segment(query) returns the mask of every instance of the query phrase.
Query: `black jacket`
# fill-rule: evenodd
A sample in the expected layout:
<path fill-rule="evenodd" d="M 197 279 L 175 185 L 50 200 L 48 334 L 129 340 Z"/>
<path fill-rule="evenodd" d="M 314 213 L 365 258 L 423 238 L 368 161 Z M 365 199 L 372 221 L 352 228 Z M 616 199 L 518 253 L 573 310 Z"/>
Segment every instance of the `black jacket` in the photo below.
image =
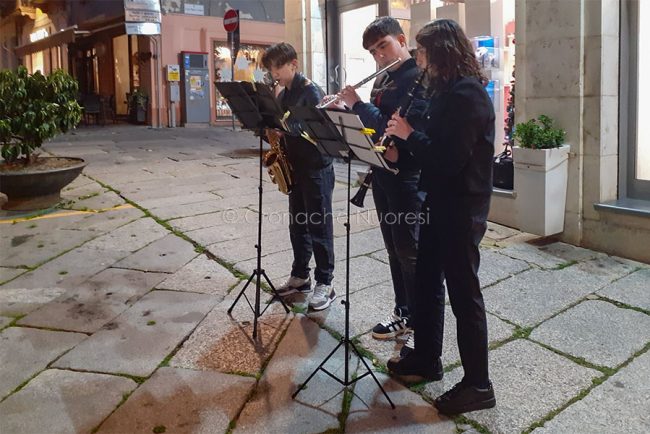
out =
<path fill-rule="evenodd" d="M 478 202 L 489 200 L 492 190 L 492 160 L 494 153 L 495 125 L 495 117 L 493 105 L 484 87 L 477 79 L 463 77 L 448 86 L 446 90 L 435 92 L 429 101 L 424 132 L 414 131 L 406 141 L 399 141 L 400 158 L 403 149 L 411 152 L 422 164 L 422 171 L 420 181 L 420 189 L 428 193 L 428 200 L 462 198 L 477 198 Z"/>
<path fill-rule="evenodd" d="M 287 152 L 289 160 L 295 173 L 302 174 L 310 170 L 314 170 L 323 168 L 332 163 L 332 158 L 321 154 L 318 150 L 315 145 L 300 137 L 300 135 L 303 130 L 300 121 L 290 115 L 286 122 L 290 130 L 289 134 L 286 135 Z M 305 77 L 300 73 L 296 73 L 292 83 L 291 88 L 285 88 L 278 96 L 282 108 L 285 112 L 292 106 L 316 106 L 324 96 L 324 92 L 314 83 Z"/>
<path fill-rule="evenodd" d="M 357 102 L 352 109 L 360 118 L 366 127 L 373 128 L 376 132 L 372 137 L 375 142 L 383 135 L 388 121 L 399 107 L 405 110 L 407 102 L 407 94 L 422 71 L 417 67 L 415 60 L 411 58 L 405 61 L 397 70 L 387 73 L 381 82 L 375 84 L 371 103 Z M 416 93 L 416 98 L 412 103 L 406 117 L 412 125 L 416 125 L 422 119 L 422 115 L 426 108 L 426 103 L 422 98 L 421 86 L 420 91 Z M 417 161 L 405 152 L 400 158 L 396 166 L 401 170 L 413 171 L 418 169 Z"/>

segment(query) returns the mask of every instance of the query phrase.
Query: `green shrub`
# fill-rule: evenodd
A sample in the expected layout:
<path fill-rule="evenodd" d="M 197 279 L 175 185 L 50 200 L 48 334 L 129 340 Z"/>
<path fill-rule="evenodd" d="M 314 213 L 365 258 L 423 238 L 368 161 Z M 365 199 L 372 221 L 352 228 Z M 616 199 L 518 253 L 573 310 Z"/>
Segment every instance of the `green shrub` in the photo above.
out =
<path fill-rule="evenodd" d="M 532 119 L 526 122 L 516 124 L 513 136 L 516 142 L 523 148 L 543 149 L 558 148 L 564 143 L 566 132 L 561 129 L 553 127 L 553 120 L 549 117 L 545 115 L 541 115 L 536 119 Z"/>
<path fill-rule="evenodd" d="M 8 70 L 0 70 L 0 141 L 2 158 L 7 162 L 13 162 L 23 158 L 26 165 L 35 160 L 34 151 L 41 146 L 44 141 L 75 127 L 81 120 L 82 109 L 76 100 L 78 89 L 78 82 L 63 70 L 58 70 L 46 77 L 39 72 L 29 75 L 25 67 L 21 66 L 16 71 Z"/>

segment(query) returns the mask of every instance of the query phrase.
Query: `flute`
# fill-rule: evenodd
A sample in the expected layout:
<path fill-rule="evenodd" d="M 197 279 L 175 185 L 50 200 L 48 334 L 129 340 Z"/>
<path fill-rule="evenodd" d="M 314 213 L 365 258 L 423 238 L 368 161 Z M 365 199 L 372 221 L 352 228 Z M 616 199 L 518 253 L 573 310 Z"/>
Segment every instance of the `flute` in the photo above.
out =
<path fill-rule="evenodd" d="M 365 84 L 369 81 L 381 74 L 400 62 L 401 62 L 401 58 L 398 58 L 385 67 L 379 70 L 365 78 L 360 81 L 353 86 L 351 86 L 355 89 L 357 89 Z M 340 98 L 337 96 L 332 97 L 332 98 L 325 102 L 316 106 L 317 109 L 325 108 Z"/>

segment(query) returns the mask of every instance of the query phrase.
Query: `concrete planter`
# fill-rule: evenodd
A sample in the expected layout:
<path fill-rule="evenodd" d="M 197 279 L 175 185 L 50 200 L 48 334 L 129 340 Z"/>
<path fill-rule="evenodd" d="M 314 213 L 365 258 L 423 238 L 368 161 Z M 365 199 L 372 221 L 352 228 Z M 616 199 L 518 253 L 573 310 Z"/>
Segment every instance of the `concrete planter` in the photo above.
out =
<path fill-rule="evenodd" d="M 45 209 L 57 204 L 61 200 L 60 191 L 80 174 L 86 165 L 85 160 L 78 158 L 48 157 L 39 157 L 39 159 L 53 158 L 68 161 L 65 167 L 56 168 L 45 170 L 35 170 L 15 172 L 0 172 L 0 191 L 8 196 L 8 202 L 1 207 L 6 210 L 23 211 Z"/>
<path fill-rule="evenodd" d="M 557 234 L 563 231 L 568 177 L 568 161 L 569 145 L 564 145 L 559 148 L 553 149 L 533 149 L 513 147 L 514 175 L 514 187 L 517 193 L 516 203 L 517 217 L 520 230 L 542 236 Z"/>

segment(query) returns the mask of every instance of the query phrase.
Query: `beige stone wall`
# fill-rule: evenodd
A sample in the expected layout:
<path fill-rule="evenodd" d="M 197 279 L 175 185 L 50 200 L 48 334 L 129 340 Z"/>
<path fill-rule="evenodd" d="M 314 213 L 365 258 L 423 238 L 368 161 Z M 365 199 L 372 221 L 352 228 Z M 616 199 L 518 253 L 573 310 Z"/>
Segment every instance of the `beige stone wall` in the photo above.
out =
<path fill-rule="evenodd" d="M 325 0 L 285 0 L 285 41 L 293 45 L 297 52 L 300 70 L 304 72 L 306 76 L 310 78 L 324 89 L 326 89 L 327 80 L 326 69 L 325 34 Z"/>

